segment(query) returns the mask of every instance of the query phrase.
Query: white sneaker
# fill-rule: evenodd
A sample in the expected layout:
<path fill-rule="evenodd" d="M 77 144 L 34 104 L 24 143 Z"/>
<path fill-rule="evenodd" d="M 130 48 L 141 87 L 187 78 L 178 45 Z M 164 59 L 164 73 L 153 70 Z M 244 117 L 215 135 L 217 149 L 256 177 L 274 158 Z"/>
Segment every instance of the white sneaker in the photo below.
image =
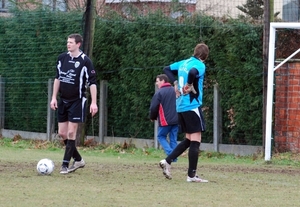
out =
<path fill-rule="evenodd" d="M 172 179 L 170 169 L 171 169 L 171 165 L 167 163 L 165 159 L 163 161 L 162 159 L 159 163 L 159 166 L 163 169 L 163 173 L 167 179 Z"/>
<path fill-rule="evenodd" d="M 75 171 L 79 168 L 83 168 L 85 166 L 85 162 L 82 158 L 81 161 L 74 161 L 72 166 L 68 168 L 68 172 L 70 173 Z"/>
<path fill-rule="evenodd" d="M 206 183 L 209 181 L 207 180 L 199 178 L 197 175 L 192 178 L 188 176 L 187 177 L 187 182 L 197 182 Z"/>
<path fill-rule="evenodd" d="M 65 166 L 61 166 L 60 173 L 61 174 L 67 174 L 68 172 L 68 168 Z"/>

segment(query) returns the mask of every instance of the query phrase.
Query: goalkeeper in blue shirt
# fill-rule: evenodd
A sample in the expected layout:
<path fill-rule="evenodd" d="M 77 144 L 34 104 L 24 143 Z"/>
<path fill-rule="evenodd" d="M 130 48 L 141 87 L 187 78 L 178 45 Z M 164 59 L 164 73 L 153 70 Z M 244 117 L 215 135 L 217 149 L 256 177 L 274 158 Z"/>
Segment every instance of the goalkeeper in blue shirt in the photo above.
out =
<path fill-rule="evenodd" d="M 164 72 L 170 80 L 170 82 L 174 84 L 176 95 L 176 109 L 178 114 L 179 132 L 185 133 L 185 139 L 177 145 L 173 152 L 164 159 L 159 162 L 160 167 L 163 169 L 163 173 L 167 179 L 172 179 L 170 170 L 171 168 L 171 163 L 189 147 L 188 156 L 189 163 L 188 168 L 187 182 L 208 182 L 208 181 L 199 177 L 196 172 L 197 168 L 199 152 L 201 140 L 201 133 L 205 131 L 205 121 L 202 112 L 201 105 L 202 107 L 203 87 L 204 77 L 206 68 L 204 62 L 207 58 L 209 54 L 209 47 L 205 44 L 202 43 L 195 46 L 193 56 L 187 59 L 176 62 L 168 66 L 164 67 Z"/>

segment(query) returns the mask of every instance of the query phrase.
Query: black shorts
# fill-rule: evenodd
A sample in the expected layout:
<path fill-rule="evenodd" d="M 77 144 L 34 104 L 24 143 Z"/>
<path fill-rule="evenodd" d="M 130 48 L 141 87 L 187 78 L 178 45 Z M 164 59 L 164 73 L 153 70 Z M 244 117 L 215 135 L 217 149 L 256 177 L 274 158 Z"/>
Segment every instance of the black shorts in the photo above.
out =
<path fill-rule="evenodd" d="M 190 133 L 188 134 L 199 132 L 204 132 L 206 128 L 205 123 L 205 121 L 203 115 L 202 110 L 199 106 L 199 108 L 195 109 L 195 111 L 190 111 L 178 113 L 179 128 L 179 132 L 184 133 Z"/>
<path fill-rule="evenodd" d="M 75 101 L 69 102 L 62 100 L 59 101 L 58 106 L 58 118 L 57 116 L 58 122 L 66 122 L 68 121 L 76 123 L 81 123 L 85 122 L 86 104 L 86 98 L 82 97 L 84 98 L 76 100 Z"/>

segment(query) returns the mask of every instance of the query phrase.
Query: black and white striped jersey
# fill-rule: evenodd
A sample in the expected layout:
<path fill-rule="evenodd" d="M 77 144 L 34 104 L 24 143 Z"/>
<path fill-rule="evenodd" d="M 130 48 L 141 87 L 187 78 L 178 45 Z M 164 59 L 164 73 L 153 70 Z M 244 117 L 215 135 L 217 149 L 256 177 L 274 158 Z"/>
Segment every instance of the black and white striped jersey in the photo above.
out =
<path fill-rule="evenodd" d="M 58 57 L 56 66 L 57 70 L 56 77 L 54 77 L 60 81 L 60 89 L 59 87 L 60 98 L 65 101 L 73 101 L 80 98 L 85 97 L 86 87 L 97 83 L 96 80 L 96 72 L 93 66 L 93 64 L 89 57 L 82 52 L 78 57 L 71 57 L 69 52 L 66 52 L 59 55 Z"/>

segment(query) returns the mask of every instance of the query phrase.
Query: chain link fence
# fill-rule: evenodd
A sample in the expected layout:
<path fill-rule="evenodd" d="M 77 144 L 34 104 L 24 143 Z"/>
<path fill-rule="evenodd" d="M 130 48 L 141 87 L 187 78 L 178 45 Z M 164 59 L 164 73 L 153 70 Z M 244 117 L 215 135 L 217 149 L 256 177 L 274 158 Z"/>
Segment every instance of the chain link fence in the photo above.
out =
<path fill-rule="evenodd" d="M 19 36 L 6 34 L 5 38 L 0 40 L 0 45 L 4 45 L 1 56 L 6 60 L 0 58 L 0 67 L 5 68 L 0 75 L 4 76 L 6 87 L 11 86 L 4 96 L 15 93 L 13 87 L 22 88 L 21 92 L 24 99 L 17 99 L 20 94 L 16 94 L 9 99 L 4 99 L 5 103 L 0 106 L 3 112 L 5 108 L 5 121 L 2 120 L 4 116 L 1 116 L 1 125 L 11 122 L 16 123 L 9 127 L 13 130 L 17 130 L 21 128 L 18 124 L 22 122 L 22 127 L 26 130 L 36 132 L 46 132 L 48 103 L 47 94 L 47 87 L 48 79 L 54 77 L 55 73 L 55 59 L 59 53 L 65 51 L 65 39 L 70 31 L 76 31 L 82 33 L 84 22 L 84 18 L 80 16 L 69 18 L 66 24 L 59 24 L 63 19 L 58 18 L 48 22 L 43 20 L 47 18 L 42 15 L 30 17 L 35 19 L 29 20 L 19 19 L 19 23 L 23 21 L 27 26 L 18 28 Z M 262 23 L 264 11 L 263 5 L 264 1 L 259 0 L 245 1 L 224 0 L 222 1 L 213 0 L 209 1 L 200 0 L 196 1 L 179 1 L 180 5 L 184 5 L 184 7 L 191 15 L 198 12 L 213 16 L 215 18 L 240 18 L 251 19 L 255 22 Z M 299 0 L 295 1 L 291 0 L 275 0 L 273 11 L 276 21 L 299 21 Z M 172 4 L 171 1 L 107 1 L 96 5 L 103 10 L 115 9 L 119 12 L 127 15 L 129 11 L 134 5 L 136 9 L 140 3 L 154 9 L 160 5 Z M 9 27 L 12 25 L 5 25 L 5 20 L 9 15 L 8 5 L 7 0 L 0 0 L 2 3 L 0 14 L 4 15 L 0 28 L 0 34 L 5 31 L 5 27 Z M 170 17 L 179 18 L 182 14 L 182 7 L 178 8 L 170 8 Z M 31 108 L 32 103 L 40 103 L 39 107 Z M 51 27 L 56 27 L 56 31 L 45 32 Z M 26 77 L 22 76 L 20 71 L 27 71 Z M 39 67 L 40 71 L 34 71 L 31 69 Z M 35 88 L 44 88 L 44 90 L 38 90 Z M 112 7 L 118 3 L 119 7 Z M 43 21 L 43 25 L 38 23 Z M 8 73 L 10 77 L 5 77 Z M 139 67 L 145 68 L 143 65 Z M 144 37 L 147 38 L 147 33 Z"/>

